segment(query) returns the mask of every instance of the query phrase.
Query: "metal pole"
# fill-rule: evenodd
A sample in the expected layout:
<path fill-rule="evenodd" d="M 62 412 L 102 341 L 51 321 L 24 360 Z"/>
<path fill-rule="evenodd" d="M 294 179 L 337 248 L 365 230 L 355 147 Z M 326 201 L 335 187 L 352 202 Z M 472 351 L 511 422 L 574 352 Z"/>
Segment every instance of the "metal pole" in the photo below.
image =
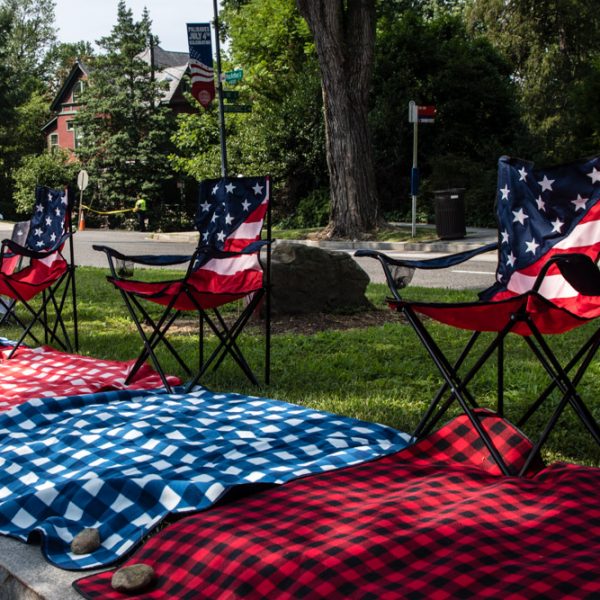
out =
<path fill-rule="evenodd" d="M 418 134 L 418 118 L 415 117 L 413 125 L 413 162 L 411 178 L 412 209 L 411 234 L 412 238 L 416 236 L 416 220 L 417 198 L 417 186 L 418 184 L 416 180 L 418 171 L 417 156 Z"/>
<path fill-rule="evenodd" d="M 220 141 L 221 149 L 221 176 L 226 178 L 228 169 L 227 164 L 226 135 L 225 127 L 224 110 L 223 85 L 221 78 L 221 59 L 220 50 L 219 27 L 217 0 L 213 0 L 214 14 L 215 43 L 216 49 L 217 79 L 218 100 L 219 112 Z"/>

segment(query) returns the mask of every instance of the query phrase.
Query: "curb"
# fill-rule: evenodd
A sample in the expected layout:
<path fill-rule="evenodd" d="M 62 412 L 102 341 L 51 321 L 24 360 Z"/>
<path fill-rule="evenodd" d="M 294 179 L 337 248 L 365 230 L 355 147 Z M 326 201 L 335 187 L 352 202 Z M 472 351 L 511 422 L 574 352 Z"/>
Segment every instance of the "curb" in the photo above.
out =
<path fill-rule="evenodd" d="M 497 240 L 497 232 L 493 230 L 476 230 L 468 232 L 465 238 L 454 240 L 445 240 L 435 239 L 422 241 L 380 242 L 341 240 L 337 241 L 323 240 L 288 240 L 301 244 L 324 249 L 345 251 L 359 249 L 372 249 L 384 251 L 409 252 L 454 253 L 473 249 Z M 153 240 L 196 244 L 198 240 L 198 232 L 174 232 L 172 233 L 152 233 L 147 236 Z"/>

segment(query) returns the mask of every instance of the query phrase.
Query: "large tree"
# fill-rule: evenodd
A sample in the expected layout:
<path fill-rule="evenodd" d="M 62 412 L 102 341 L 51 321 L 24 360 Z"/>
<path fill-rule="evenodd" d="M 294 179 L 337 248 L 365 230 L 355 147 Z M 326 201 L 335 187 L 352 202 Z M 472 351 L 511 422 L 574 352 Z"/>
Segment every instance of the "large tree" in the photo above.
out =
<path fill-rule="evenodd" d="M 132 200 L 138 192 L 143 192 L 150 200 L 149 211 L 153 210 L 152 202 L 158 200 L 164 182 L 170 174 L 165 158 L 169 137 L 173 129 L 170 112 L 161 102 L 162 87 L 154 77 L 150 64 L 139 57 L 151 39 L 151 24 L 146 11 L 139 22 L 134 21 L 131 10 L 127 8 L 124 1 L 120 1 L 118 7 L 118 19 L 110 35 L 99 40 L 98 45 L 105 51 L 92 61 L 88 88 L 83 96 L 85 107 L 77 113 L 76 122 L 83 135 L 83 144 L 76 152 L 98 185 L 97 207 L 111 210 L 124 205 L 133 206 Z"/>
<path fill-rule="evenodd" d="M 48 66 L 47 55 L 56 44 L 56 30 L 54 20 L 54 0 L 1 0 L 1 6 L 7 9 L 12 15 L 12 25 L 7 46 L 6 63 L 13 73 L 13 83 L 26 97 L 34 90 L 43 88 L 48 74 Z"/>
<path fill-rule="evenodd" d="M 326 151 L 330 179 L 331 211 L 328 233 L 330 237 L 359 237 L 366 232 L 375 228 L 378 221 L 378 211 L 371 143 L 368 124 L 368 101 L 374 62 L 376 12 L 374 0 L 296 0 L 300 12 L 307 22 L 314 38 L 321 74 L 326 134 Z"/>
<path fill-rule="evenodd" d="M 600 121 L 594 118 L 596 110 L 590 115 L 581 105 L 581 97 L 598 79 L 599 53 L 596 42 L 600 21 L 597 0 L 473 0 L 467 15 L 472 28 L 483 32 L 502 51 L 513 66 L 515 80 L 520 86 L 522 116 L 532 135 L 530 157 L 560 161 L 572 159 L 596 150 Z"/>

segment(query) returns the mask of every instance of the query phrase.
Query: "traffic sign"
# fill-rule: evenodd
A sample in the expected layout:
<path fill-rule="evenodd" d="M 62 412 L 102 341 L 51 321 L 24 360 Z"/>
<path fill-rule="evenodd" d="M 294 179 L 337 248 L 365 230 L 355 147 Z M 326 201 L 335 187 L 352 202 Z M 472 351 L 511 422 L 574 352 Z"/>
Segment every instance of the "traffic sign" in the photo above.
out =
<path fill-rule="evenodd" d="M 77 183 L 79 190 L 83 191 L 87 188 L 89 180 L 89 177 L 87 171 L 83 170 L 81 170 L 78 174 L 77 179 Z"/>
<path fill-rule="evenodd" d="M 222 76 L 223 81 L 230 84 L 235 84 L 243 79 L 243 69 L 236 69 L 229 71 L 225 72 Z"/>
<path fill-rule="evenodd" d="M 227 100 L 238 100 L 241 92 L 235 91 L 224 90 L 222 93 L 223 94 L 223 98 Z"/>
<path fill-rule="evenodd" d="M 251 106 L 249 105 L 224 105 L 223 108 L 224 112 L 235 113 L 247 113 L 251 112 Z"/>
<path fill-rule="evenodd" d="M 409 123 L 434 123 L 437 111 L 435 106 L 429 105 L 417 105 L 413 100 L 409 104 Z"/>

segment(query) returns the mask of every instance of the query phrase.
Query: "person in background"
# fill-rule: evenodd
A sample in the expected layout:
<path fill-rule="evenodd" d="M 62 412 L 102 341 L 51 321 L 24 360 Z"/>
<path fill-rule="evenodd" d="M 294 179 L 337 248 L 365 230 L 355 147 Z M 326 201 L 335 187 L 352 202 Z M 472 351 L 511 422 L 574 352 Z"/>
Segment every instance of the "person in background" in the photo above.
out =
<path fill-rule="evenodd" d="M 146 199 L 140 194 L 137 194 L 135 205 L 133 211 L 137 213 L 140 231 L 145 232 L 146 228 L 145 224 L 147 207 Z"/>

